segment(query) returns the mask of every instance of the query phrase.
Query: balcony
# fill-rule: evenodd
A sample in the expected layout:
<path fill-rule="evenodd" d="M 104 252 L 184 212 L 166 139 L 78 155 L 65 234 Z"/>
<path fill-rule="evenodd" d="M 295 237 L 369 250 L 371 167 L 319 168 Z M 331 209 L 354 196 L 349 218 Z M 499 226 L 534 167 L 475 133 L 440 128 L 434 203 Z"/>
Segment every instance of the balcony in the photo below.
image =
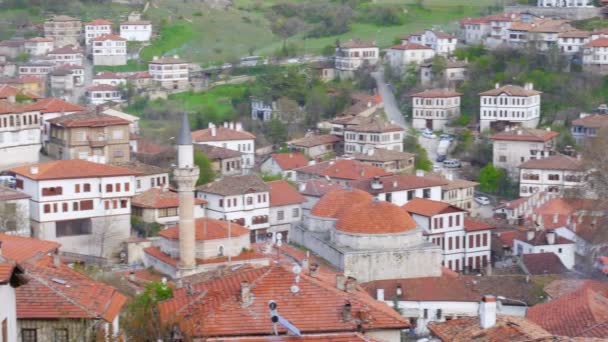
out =
<path fill-rule="evenodd" d="M 104 138 L 99 138 L 97 139 L 89 139 L 89 146 L 92 148 L 98 148 L 105 147 L 107 144 L 107 140 Z"/>

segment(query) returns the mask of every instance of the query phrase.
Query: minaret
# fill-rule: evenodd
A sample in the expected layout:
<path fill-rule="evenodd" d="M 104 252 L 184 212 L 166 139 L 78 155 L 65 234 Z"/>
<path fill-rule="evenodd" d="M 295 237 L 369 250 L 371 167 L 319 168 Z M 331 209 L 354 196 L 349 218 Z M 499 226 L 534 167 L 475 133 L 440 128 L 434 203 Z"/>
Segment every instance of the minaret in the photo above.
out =
<path fill-rule="evenodd" d="M 185 112 L 181 119 L 181 125 L 177 141 L 178 157 L 177 166 L 174 171 L 174 179 L 177 184 L 179 199 L 179 242 L 180 258 L 178 266 L 180 276 L 187 275 L 188 271 L 196 269 L 195 252 L 195 233 L 194 210 L 194 191 L 200 170 L 194 163 L 194 153 L 188 116 Z"/>

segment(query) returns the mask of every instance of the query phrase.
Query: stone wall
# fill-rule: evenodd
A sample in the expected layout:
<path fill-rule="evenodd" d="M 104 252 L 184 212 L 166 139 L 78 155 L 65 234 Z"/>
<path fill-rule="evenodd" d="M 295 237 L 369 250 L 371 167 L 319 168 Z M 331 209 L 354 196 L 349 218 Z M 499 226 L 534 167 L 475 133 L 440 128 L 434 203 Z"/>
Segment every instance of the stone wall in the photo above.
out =
<path fill-rule="evenodd" d="M 578 8 L 557 8 L 547 7 L 525 6 L 505 6 L 504 12 L 520 13 L 529 12 L 537 16 L 552 17 L 559 17 L 570 20 L 578 20 L 601 16 L 601 8 L 594 7 Z"/>

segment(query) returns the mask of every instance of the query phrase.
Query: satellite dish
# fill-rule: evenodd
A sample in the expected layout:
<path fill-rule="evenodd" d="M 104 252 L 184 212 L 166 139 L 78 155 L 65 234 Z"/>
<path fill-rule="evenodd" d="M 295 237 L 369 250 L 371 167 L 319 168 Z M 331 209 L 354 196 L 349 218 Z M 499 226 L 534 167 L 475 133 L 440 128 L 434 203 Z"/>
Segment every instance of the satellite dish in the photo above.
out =
<path fill-rule="evenodd" d="M 302 270 L 302 268 L 298 265 L 294 265 L 292 269 L 292 272 L 295 274 L 299 274 Z"/>
<path fill-rule="evenodd" d="M 276 234 L 276 239 L 278 240 L 282 240 L 283 236 L 283 234 L 279 232 Z"/>
<path fill-rule="evenodd" d="M 290 291 L 294 294 L 297 294 L 300 290 L 299 286 L 295 285 L 293 285 L 290 287 Z"/>

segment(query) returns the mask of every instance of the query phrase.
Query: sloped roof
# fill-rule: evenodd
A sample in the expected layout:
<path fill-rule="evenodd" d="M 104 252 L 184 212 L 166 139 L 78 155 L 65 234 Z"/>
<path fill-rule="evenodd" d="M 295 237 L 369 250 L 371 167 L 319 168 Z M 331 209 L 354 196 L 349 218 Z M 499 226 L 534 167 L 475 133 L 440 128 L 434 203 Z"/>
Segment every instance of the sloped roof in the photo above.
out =
<path fill-rule="evenodd" d="M 65 113 L 85 111 L 85 108 L 78 105 L 67 102 L 60 99 L 54 98 L 44 98 L 26 106 L 26 109 L 30 111 L 39 111 L 42 113 L 59 113 L 63 112 Z"/>
<path fill-rule="evenodd" d="M 528 128 L 522 127 L 515 129 L 494 134 L 491 138 L 493 140 L 518 141 L 532 141 L 545 142 L 559 136 L 559 133 L 551 130 Z"/>
<path fill-rule="evenodd" d="M 128 40 L 118 35 L 112 34 L 104 34 L 104 35 L 91 39 L 91 41 L 105 41 L 109 40 L 114 41 L 126 41 Z"/>
<path fill-rule="evenodd" d="M 437 201 L 424 198 L 414 198 L 402 206 L 406 211 L 412 214 L 416 214 L 429 217 L 440 214 L 454 212 L 466 212 L 466 210 L 460 208 L 450 204 L 446 202 Z"/>
<path fill-rule="evenodd" d="M 194 144 L 194 149 L 201 152 L 211 160 L 221 160 L 233 158 L 237 158 L 242 157 L 243 153 L 238 151 L 225 148 L 222 147 L 203 144 Z"/>
<path fill-rule="evenodd" d="M 496 226 L 482 221 L 465 217 L 464 220 L 464 225 L 465 231 L 469 232 L 494 229 L 495 227 Z"/>
<path fill-rule="evenodd" d="M 192 138 L 194 142 L 201 143 L 215 141 L 240 140 L 252 140 L 256 138 L 254 135 L 246 131 L 240 130 L 231 129 L 219 126 L 215 128 L 215 135 L 211 134 L 213 133 L 211 128 L 207 128 L 195 131 L 192 132 Z"/>
<path fill-rule="evenodd" d="M 308 161 L 305 156 L 301 153 L 297 152 L 290 152 L 286 153 L 275 153 L 271 154 L 271 158 L 278 164 L 281 169 L 285 171 L 287 170 L 291 170 L 308 165 Z"/>
<path fill-rule="evenodd" d="M 527 240 L 527 232 L 518 230 L 515 239 L 526 243 L 535 246 L 542 246 L 549 245 L 547 238 L 547 234 L 551 230 L 546 230 L 536 231 L 532 240 Z M 559 235 L 555 234 L 555 240 L 554 244 L 558 245 L 559 244 L 573 244 L 574 242 L 570 240 Z"/>
<path fill-rule="evenodd" d="M 384 201 L 373 199 L 348 207 L 344 208 L 336 223 L 336 229 L 343 232 L 359 234 L 394 234 L 403 233 L 417 228 L 417 224 L 407 212 L 395 204 Z"/>
<path fill-rule="evenodd" d="M 291 185 L 288 181 L 284 180 L 279 180 L 275 181 L 267 182 L 267 183 L 270 188 L 270 207 L 274 207 L 281 206 L 297 204 L 305 202 L 306 200 L 297 190 L 294 186 Z"/>
<path fill-rule="evenodd" d="M 375 42 L 370 42 L 364 41 L 357 39 L 351 39 L 345 42 L 341 42 L 339 46 L 341 48 L 376 48 L 377 46 Z"/>
<path fill-rule="evenodd" d="M 218 337 L 225 337 L 237 335 L 272 335 L 273 328 L 268 319 L 268 301 L 274 300 L 282 317 L 286 318 L 305 335 L 322 332 L 354 332 L 357 328 L 353 321 L 344 321 L 341 314 L 344 304 L 349 301 L 354 317 L 364 316 L 368 321 L 361 326 L 367 331 L 390 329 L 403 329 L 409 327 L 408 322 L 384 303 L 377 302 L 361 289 L 351 293 L 335 289 L 335 284 L 311 277 L 304 273 L 300 273 L 299 290 L 298 295 L 293 295 L 290 289 L 293 284 L 294 273 L 281 264 L 255 269 L 244 269 L 228 276 L 192 285 L 192 296 L 184 289 L 175 290 L 173 299 L 159 303 L 160 319 L 165 322 L 177 321 L 182 331 L 193 337 L 213 336 Z M 252 303 L 244 306 L 240 299 L 241 284 L 245 282 L 251 284 Z M 285 334 L 285 329 L 279 325 L 278 329 L 281 334 Z"/>
<path fill-rule="evenodd" d="M 132 198 L 132 206 L 144 208 L 159 209 L 164 208 L 179 207 L 179 197 L 177 193 L 167 189 L 153 188 L 148 189 L 148 190 L 137 195 Z M 194 204 L 199 205 L 206 203 L 204 200 L 196 198 Z"/>
<path fill-rule="evenodd" d="M 493 89 L 483 92 L 479 93 L 480 96 L 498 96 L 504 93 L 510 96 L 526 97 L 530 96 L 539 95 L 543 93 L 536 90 L 525 89 L 524 87 L 513 85 L 504 85 L 504 86 Z"/>
<path fill-rule="evenodd" d="M 82 54 L 82 51 L 83 52 L 81 48 L 70 44 L 71 45 L 66 45 L 62 47 L 57 48 L 47 53 L 47 55 L 53 55 L 74 54 Z"/>
<path fill-rule="evenodd" d="M 16 200 L 21 199 L 26 199 L 30 198 L 30 196 L 22 192 L 0 185 L 0 201 Z"/>
<path fill-rule="evenodd" d="M 103 71 L 98 73 L 93 76 L 93 79 L 125 79 L 126 77 L 122 75 L 109 71 Z"/>
<path fill-rule="evenodd" d="M 197 187 L 198 191 L 206 193 L 212 193 L 226 196 L 243 194 L 247 193 L 266 192 L 270 191 L 270 187 L 259 177 L 256 175 L 244 175 L 242 176 L 227 176 L 204 185 Z"/>
<path fill-rule="evenodd" d="M 406 130 L 399 125 L 393 123 L 387 122 L 375 116 L 373 119 L 366 123 L 362 123 L 362 124 L 350 127 L 345 128 L 344 131 L 349 131 L 371 133 L 375 133 L 398 132 L 402 132 Z"/>
<path fill-rule="evenodd" d="M 93 85 L 86 88 L 87 91 L 114 91 L 119 89 L 115 86 L 107 84 L 99 84 L 97 85 Z"/>
<path fill-rule="evenodd" d="M 291 145 L 303 147 L 311 147 L 328 144 L 332 144 L 341 141 L 338 137 L 332 135 L 326 134 L 328 135 L 313 135 L 289 141 L 288 144 Z"/>
<path fill-rule="evenodd" d="M 152 61 L 149 62 L 149 64 L 184 64 L 189 62 L 181 58 L 173 56 L 166 56 L 158 58 L 154 57 Z"/>
<path fill-rule="evenodd" d="M 350 207 L 365 202 L 370 201 L 374 198 L 369 193 L 356 189 L 341 189 L 337 190 L 334 190 L 327 193 L 319 200 L 311 210 L 311 214 L 315 216 L 330 218 L 338 218 L 341 212 Z"/>
<path fill-rule="evenodd" d="M 572 126 L 582 126 L 590 128 L 601 128 L 608 127 L 608 115 L 602 114 L 594 114 L 583 117 L 576 119 L 572 121 Z"/>
<path fill-rule="evenodd" d="M 102 127 L 122 125 L 128 125 L 131 123 L 127 120 L 114 116 L 100 113 L 100 114 L 90 112 L 88 113 L 77 113 L 60 116 L 47 121 L 52 124 L 70 128 L 81 127 Z"/>
<path fill-rule="evenodd" d="M 568 271 L 559 258 L 555 253 L 551 252 L 546 252 L 544 253 L 524 254 L 522 257 L 522 261 L 528 272 L 533 275 L 554 274 L 560 274 L 565 273 Z"/>
<path fill-rule="evenodd" d="M 410 42 L 407 42 L 409 43 L 396 45 L 390 47 L 390 49 L 395 50 L 433 50 L 432 48 L 424 45 Z"/>
<path fill-rule="evenodd" d="M 519 165 L 519 169 L 532 169 L 555 170 L 559 170 L 580 171 L 585 170 L 580 160 L 572 157 L 560 154 L 556 154 L 542 159 L 529 160 Z"/>
<path fill-rule="evenodd" d="M 302 336 L 291 336 L 287 335 L 275 336 L 244 336 L 232 338 L 229 341 L 256 342 L 300 342 L 298 341 L 307 342 L 381 342 L 380 340 L 373 338 L 368 335 L 364 335 L 360 333 L 356 333 L 331 333 L 309 334 Z M 225 338 L 220 337 L 218 338 L 209 338 L 205 341 L 214 342 L 227 342 Z"/>
<path fill-rule="evenodd" d="M 60 246 L 60 244 L 56 242 L 25 237 L 0 233 L 0 240 L 2 243 L 2 255 L 5 257 L 15 261 L 21 263 L 37 256 L 45 255 L 49 253 L 57 251 Z"/>
<path fill-rule="evenodd" d="M 21 90 L 17 88 L 7 84 L 0 84 L 0 97 L 1 99 L 5 99 L 9 97 L 15 96 L 20 93 L 21 93 Z"/>
<path fill-rule="evenodd" d="M 336 183 L 329 182 L 325 180 L 315 179 L 311 179 L 300 183 L 299 192 L 306 196 L 321 197 L 331 191 L 344 189 L 343 187 Z"/>
<path fill-rule="evenodd" d="M 443 98 L 458 97 L 462 96 L 462 94 L 452 90 L 446 89 L 427 89 L 422 92 L 417 93 L 410 95 L 411 97 L 430 98 Z"/>
<path fill-rule="evenodd" d="M 353 154 L 353 159 L 361 161 L 370 161 L 383 162 L 403 160 L 409 160 L 415 158 L 415 154 L 407 152 L 402 152 L 394 150 L 390 150 L 382 148 L 375 148 L 366 153 L 357 153 Z"/>
<path fill-rule="evenodd" d="M 585 47 L 608 47 L 608 38 L 599 38 L 594 40 L 593 40 L 588 43 L 583 46 Z"/>
<path fill-rule="evenodd" d="M 200 218 L 195 220 L 195 240 L 200 241 L 226 239 L 230 236 L 235 237 L 246 235 L 250 233 L 249 229 L 235 223 L 222 220 L 218 220 L 210 218 Z M 176 240 L 179 239 L 179 225 L 175 225 L 161 231 L 158 235 L 164 238 Z"/>
<path fill-rule="evenodd" d="M 113 24 L 113 23 L 107 20 L 103 19 L 96 19 L 84 24 L 87 25 L 94 26 L 103 25 L 107 25 L 112 26 Z"/>
<path fill-rule="evenodd" d="M 129 176 L 139 174 L 138 172 L 122 167 L 104 164 L 96 163 L 78 159 L 71 160 L 58 160 L 32 165 L 17 167 L 10 170 L 18 175 L 35 180 L 45 180 L 64 179 L 79 178 L 102 177 Z M 38 167 L 38 173 L 31 173 L 33 167 Z"/>
<path fill-rule="evenodd" d="M 147 164 L 136 160 L 132 160 L 127 162 L 117 162 L 112 164 L 117 166 L 130 169 L 139 173 L 142 175 L 156 175 L 165 173 L 165 174 L 170 172 L 170 170 L 155 165 Z"/>
<path fill-rule="evenodd" d="M 315 175 L 321 177 L 326 177 L 338 179 L 355 180 L 369 179 L 377 176 L 381 177 L 390 175 L 391 174 L 380 168 L 354 160 L 349 160 L 342 159 L 338 160 L 335 160 L 323 162 L 296 169 L 295 172 Z"/>
<path fill-rule="evenodd" d="M 368 179 L 352 182 L 351 185 L 355 188 L 360 189 L 369 193 L 374 194 L 407 190 L 434 187 L 446 185 L 446 181 L 434 179 L 426 177 L 422 177 L 406 174 L 401 174 L 397 175 L 392 175 L 378 178 L 378 180 L 383 187 L 380 189 L 376 189 L 371 186 L 375 179 Z"/>
<path fill-rule="evenodd" d="M 483 329 L 480 325 L 480 321 L 479 317 L 467 317 L 451 320 L 444 322 L 432 322 L 428 324 L 428 327 L 434 335 L 443 341 L 448 342 L 490 341 L 494 342 L 505 341 L 530 341 L 551 336 L 553 335 L 531 321 L 521 317 L 499 315 L 495 325 L 487 329 Z"/>

